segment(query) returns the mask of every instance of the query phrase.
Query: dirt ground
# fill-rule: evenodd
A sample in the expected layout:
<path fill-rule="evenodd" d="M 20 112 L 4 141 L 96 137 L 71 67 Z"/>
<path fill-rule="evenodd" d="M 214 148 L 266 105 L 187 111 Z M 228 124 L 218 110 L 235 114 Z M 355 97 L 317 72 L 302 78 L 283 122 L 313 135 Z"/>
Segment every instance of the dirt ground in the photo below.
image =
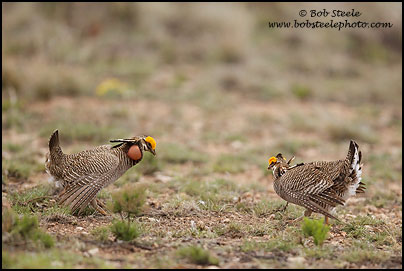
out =
<path fill-rule="evenodd" d="M 291 29 L 268 29 L 268 20 L 294 20 L 301 9 L 337 8 L 331 4 L 305 3 L 300 8 L 286 3 L 270 4 L 145 4 L 124 3 L 92 5 L 88 3 L 58 4 L 3 4 L 2 163 L 2 211 L 11 210 L 19 216 L 30 215 L 38 218 L 40 228 L 55 240 L 52 249 L 10 239 L 3 229 L 3 267 L 14 268 L 272 268 L 402 268 L 402 100 L 401 4 L 337 4 L 340 9 L 360 9 L 363 20 L 391 21 L 395 25 L 392 29 L 334 31 Z M 59 209 L 54 199 L 39 200 L 27 206 L 22 205 L 45 188 L 48 196 L 53 190 L 44 168 L 48 139 L 54 129 L 59 129 L 61 147 L 66 154 L 108 143 L 110 139 L 145 134 L 152 135 L 157 140 L 156 157 L 146 154 L 142 161 L 98 195 L 101 201 L 110 202 L 112 194 L 131 182 L 147 185 L 147 199 L 142 213 L 134 219 L 141 228 L 141 235 L 131 242 L 117 240 L 110 231 L 101 236 L 99 229 L 108 229 L 119 214 L 103 216 L 90 210 L 85 216 L 74 216 Z M 268 159 L 280 152 L 288 158 L 296 156 L 295 163 L 345 158 L 351 138 L 358 143 L 363 155 L 363 181 L 368 189 L 337 208 L 338 221 L 331 220 L 331 229 L 322 246 L 316 246 L 311 238 L 304 237 L 300 223 L 292 222 L 303 213 L 303 208 L 290 204 L 284 212 L 279 211 L 286 203 L 274 192 L 272 172 L 267 171 Z M 201 247 L 219 261 L 198 265 L 192 257 L 181 257 L 179 249 L 191 246 Z"/>

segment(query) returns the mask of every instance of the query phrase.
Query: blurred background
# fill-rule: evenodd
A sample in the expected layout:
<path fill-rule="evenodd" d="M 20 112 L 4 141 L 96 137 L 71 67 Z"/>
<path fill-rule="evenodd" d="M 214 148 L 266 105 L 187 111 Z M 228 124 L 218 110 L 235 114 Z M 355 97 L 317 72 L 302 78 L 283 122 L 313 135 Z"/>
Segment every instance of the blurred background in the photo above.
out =
<path fill-rule="evenodd" d="M 286 3 L 17 3 L 3 3 L 2 90 L 3 183 L 9 177 L 22 177 L 26 179 L 42 171 L 48 137 L 54 129 L 59 129 L 64 150 L 74 152 L 94 145 L 107 143 L 109 139 L 144 134 L 151 134 L 157 139 L 159 155 L 164 159 L 168 152 L 183 152 L 184 160 L 191 160 L 187 153 L 196 152 L 195 157 L 207 157 L 215 163 L 217 171 L 232 172 L 257 171 L 257 179 L 264 175 L 268 157 L 280 152 L 304 161 L 342 158 L 346 153 L 350 139 L 355 139 L 363 150 L 365 161 L 372 161 L 383 170 L 380 174 L 384 181 L 391 174 L 399 174 L 397 185 L 401 186 L 402 84 L 402 21 L 401 4 L 346 4 L 303 4 L 299 7 Z M 387 29 L 278 29 L 268 28 L 268 22 L 302 20 L 297 11 L 323 8 L 349 10 L 354 8 L 362 13 L 359 20 L 371 22 L 390 22 L 395 26 Z M 372 170 L 369 166 L 365 168 L 365 177 Z M 28 165 L 19 172 L 20 162 Z"/>
<path fill-rule="evenodd" d="M 305 3 L 298 7 L 287 3 L 9 3 L 3 3 L 2 89 L 3 185 L 6 179 L 35 181 L 35 176 L 43 176 L 43 162 L 49 136 L 54 129 L 59 129 L 63 148 L 68 154 L 91 146 L 107 143 L 109 139 L 144 134 L 154 135 L 158 143 L 159 163 L 153 171 L 176 171 L 178 166 L 192 171 L 194 162 L 200 162 L 208 168 L 207 174 L 234 174 L 234 181 L 254 179 L 267 182 L 266 164 L 269 157 L 279 152 L 297 157 L 296 161 L 327 160 L 345 157 L 350 138 L 356 140 L 363 150 L 365 162 L 365 177 L 369 182 L 382 183 L 395 180 L 391 185 L 401 187 L 402 151 L 402 24 L 401 4 Z M 268 27 L 268 22 L 301 20 L 297 11 L 323 8 L 349 10 L 354 8 L 362 13 L 360 20 L 370 22 L 391 22 L 394 27 L 385 29 L 276 29 Z"/>
<path fill-rule="evenodd" d="M 357 205 L 358 211 L 366 204 L 384 210 L 401 221 L 402 193 L 402 7 L 401 3 L 246 3 L 2 3 L 2 178 L 3 198 L 9 191 L 27 188 L 47 181 L 44 165 L 48 139 L 52 131 L 59 129 L 61 145 L 65 153 L 73 153 L 95 146 L 108 143 L 109 139 L 151 134 L 157 141 L 157 159 L 146 156 L 141 165 L 132 169 L 117 182 L 144 180 L 157 183 L 176 178 L 185 178 L 202 182 L 224 177 L 232 183 L 253 185 L 265 197 L 272 196 L 279 199 L 273 191 L 271 174 L 267 170 L 268 158 L 281 152 L 288 158 L 295 154 L 295 162 L 344 159 L 351 139 L 355 139 L 362 151 L 364 163 L 363 181 L 368 187 L 364 205 Z M 299 10 L 324 9 L 358 10 L 363 14 L 348 21 L 387 22 L 394 24 L 392 28 L 366 29 L 326 29 L 268 28 L 268 22 L 318 20 L 314 18 L 300 18 Z M 157 193 L 153 197 L 166 201 L 162 193 Z"/>

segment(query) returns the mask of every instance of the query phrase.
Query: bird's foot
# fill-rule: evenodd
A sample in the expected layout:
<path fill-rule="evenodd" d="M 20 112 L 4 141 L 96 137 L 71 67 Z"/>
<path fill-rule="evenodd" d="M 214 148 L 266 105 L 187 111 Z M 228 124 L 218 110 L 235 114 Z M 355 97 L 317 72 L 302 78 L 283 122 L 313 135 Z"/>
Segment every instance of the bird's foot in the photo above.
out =
<path fill-rule="evenodd" d="M 106 210 L 106 208 L 105 204 L 100 201 L 101 200 L 95 199 L 91 202 L 92 207 L 97 211 L 103 215 L 106 216 L 110 215 L 109 214 L 105 209 L 104 211 L 104 207 Z"/>
<path fill-rule="evenodd" d="M 287 201 L 286 205 L 275 210 L 275 212 L 285 212 L 287 208 L 288 204 L 288 203 Z"/>
<path fill-rule="evenodd" d="M 288 220 L 287 223 L 287 224 L 291 225 L 295 225 L 303 219 L 304 215 L 301 216 L 297 218 L 292 220 Z"/>
<path fill-rule="evenodd" d="M 105 209 L 107 209 L 107 207 L 103 202 L 102 200 L 101 202 L 101 200 L 97 198 L 96 201 L 97 204 L 101 207 Z"/>

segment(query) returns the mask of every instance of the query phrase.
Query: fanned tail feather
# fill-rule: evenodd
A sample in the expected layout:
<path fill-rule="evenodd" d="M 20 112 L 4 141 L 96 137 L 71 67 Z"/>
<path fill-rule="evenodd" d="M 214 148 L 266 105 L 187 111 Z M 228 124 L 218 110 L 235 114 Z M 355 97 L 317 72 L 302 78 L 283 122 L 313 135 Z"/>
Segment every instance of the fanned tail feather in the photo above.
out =
<path fill-rule="evenodd" d="M 49 149 L 51 152 L 54 148 L 59 147 L 59 141 L 58 130 L 55 130 L 52 134 L 49 140 Z"/>
<path fill-rule="evenodd" d="M 99 190 L 94 186 L 91 184 L 87 184 L 85 185 L 77 185 L 71 188 L 67 191 L 60 195 L 61 197 L 59 201 L 59 204 L 64 204 L 65 206 L 69 206 L 73 214 L 77 212 L 76 211 L 80 209 L 79 213 L 84 210 L 84 209 L 92 199 L 97 194 Z"/>
<path fill-rule="evenodd" d="M 96 196 L 99 191 L 98 189 L 94 188 L 87 194 L 85 196 L 81 201 L 81 204 L 77 206 L 77 210 L 80 207 L 79 211 L 77 212 L 80 213 L 84 211 L 84 210 L 89 204 Z"/>
<path fill-rule="evenodd" d="M 349 172 L 348 177 L 351 179 L 348 184 L 347 191 L 344 196 L 345 199 L 349 198 L 350 196 L 354 196 L 358 190 L 358 188 L 360 192 L 364 190 L 364 185 L 362 182 L 361 184 L 362 166 L 361 162 L 362 158 L 362 154 L 357 143 L 355 141 L 351 140 L 347 158 L 350 164 Z"/>
<path fill-rule="evenodd" d="M 55 130 L 50 137 L 48 145 L 49 145 L 49 149 L 50 159 L 54 162 L 52 163 L 57 163 L 58 159 L 59 161 L 63 155 L 62 149 L 61 148 L 59 144 L 59 139 L 58 130 Z"/>

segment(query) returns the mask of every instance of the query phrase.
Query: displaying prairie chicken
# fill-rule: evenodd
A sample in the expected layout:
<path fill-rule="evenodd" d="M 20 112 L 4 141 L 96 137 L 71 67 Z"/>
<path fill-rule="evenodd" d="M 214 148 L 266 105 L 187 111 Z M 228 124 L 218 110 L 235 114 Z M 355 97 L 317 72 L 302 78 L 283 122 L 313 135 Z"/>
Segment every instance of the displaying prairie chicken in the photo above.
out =
<path fill-rule="evenodd" d="M 56 182 L 61 184 L 63 188 L 62 192 L 57 196 L 59 204 L 69 206 L 72 212 L 80 214 L 90 204 L 99 212 L 104 215 L 108 214 L 102 207 L 106 206 L 96 199 L 97 193 L 103 188 L 112 183 L 120 177 L 129 169 L 141 161 L 143 157 L 143 151 L 148 151 L 155 155 L 156 142 L 151 136 L 138 136 L 128 139 L 118 139 L 109 141 L 120 143 L 114 146 L 106 145 L 100 146 L 74 154 L 64 154 L 59 144 L 59 139 L 58 130 L 54 131 L 49 140 L 49 151 L 46 155 L 45 169 L 53 177 Z"/>
<path fill-rule="evenodd" d="M 351 140 L 347 156 L 344 160 L 330 161 L 320 161 L 308 163 L 302 163 L 292 166 L 290 164 L 294 157 L 287 162 L 280 152 L 276 157 L 270 157 L 268 169 L 273 169 L 274 183 L 274 190 L 280 197 L 288 202 L 296 204 L 306 208 L 303 216 L 310 216 L 313 211 L 324 215 L 326 224 L 328 224 L 328 218 L 332 218 L 338 220 L 335 216 L 334 209 L 337 205 L 344 205 L 346 200 L 357 193 L 363 193 L 365 188 L 364 183 L 361 182 L 362 166 L 361 161 L 362 155 L 357 143 Z"/>

